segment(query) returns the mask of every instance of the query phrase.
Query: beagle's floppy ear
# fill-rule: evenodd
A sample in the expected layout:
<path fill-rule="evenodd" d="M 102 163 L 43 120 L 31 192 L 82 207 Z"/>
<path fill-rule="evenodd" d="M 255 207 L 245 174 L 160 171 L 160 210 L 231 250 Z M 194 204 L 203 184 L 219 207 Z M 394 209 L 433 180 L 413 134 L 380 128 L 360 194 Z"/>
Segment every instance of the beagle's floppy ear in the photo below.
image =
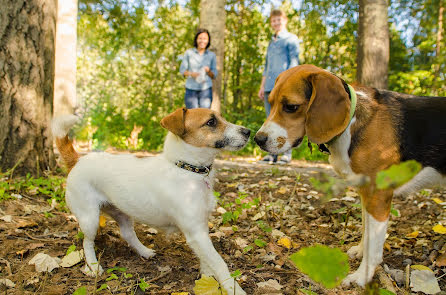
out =
<path fill-rule="evenodd" d="M 345 130 L 349 123 L 350 109 L 350 101 L 349 96 L 339 78 L 329 73 L 322 72 L 322 73 L 311 74 L 308 79 L 312 86 L 312 93 L 306 115 L 306 121 L 305 125 L 307 138 L 312 142 L 318 144 L 326 143 Z"/>
<path fill-rule="evenodd" d="M 163 118 L 160 123 L 162 127 L 168 130 L 174 134 L 181 137 L 186 133 L 185 126 L 185 118 L 187 110 L 185 107 L 183 107 L 176 110 L 172 113 Z"/>

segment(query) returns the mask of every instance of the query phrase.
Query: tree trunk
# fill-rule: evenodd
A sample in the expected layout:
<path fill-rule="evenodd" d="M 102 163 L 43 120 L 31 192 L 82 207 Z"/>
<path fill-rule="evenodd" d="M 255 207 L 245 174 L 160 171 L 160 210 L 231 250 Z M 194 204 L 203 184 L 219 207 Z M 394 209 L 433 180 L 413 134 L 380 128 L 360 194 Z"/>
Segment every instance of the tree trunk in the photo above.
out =
<path fill-rule="evenodd" d="M 442 39 L 443 25 L 443 17 L 444 9 L 443 0 L 440 0 L 439 3 L 439 7 L 438 26 L 437 36 L 436 45 L 436 57 L 439 57 L 440 55 L 441 43 Z"/>
<path fill-rule="evenodd" d="M 210 50 L 216 54 L 217 58 L 217 69 L 219 73 L 217 77 L 213 82 L 213 100 L 211 109 L 221 112 L 221 95 L 223 71 L 224 53 L 224 41 L 225 29 L 226 13 L 225 8 L 226 0 L 201 0 L 200 23 L 200 27 L 209 30 L 211 37 L 211 43 Z"/>
<path fill-rule="evenodd" d="M 389 38 L 388 13 L 388 4 L 387 0 L 359 0 L 358 41 L 358 48 L 357 79 L 359 83 L 376 88 L 386 89 L 388 84 L 389 45 Z"/>
<path fill-rule="evenodd" d="M 0 68 L 0 170 L 5 171 L 15 166 L 14 173 L 23 175 L 29 172 L 38 176 L 43 170 L 54 168 L 55 162 L 52 146 L 52 138 L 49 126 L 53 107 L 54 79 L 54 59 L 57 9 L 57 0 L 0 0 Z"/>
<path fill-rule="evenodd" d="M 58 0 L 58 7 L 56 37 L 55 64 L 54 97 L 54 116 L 58 116 L 62 114 L 73 114 L 76 107 L 76 53 L 77 31 L 77 0 Z"/>

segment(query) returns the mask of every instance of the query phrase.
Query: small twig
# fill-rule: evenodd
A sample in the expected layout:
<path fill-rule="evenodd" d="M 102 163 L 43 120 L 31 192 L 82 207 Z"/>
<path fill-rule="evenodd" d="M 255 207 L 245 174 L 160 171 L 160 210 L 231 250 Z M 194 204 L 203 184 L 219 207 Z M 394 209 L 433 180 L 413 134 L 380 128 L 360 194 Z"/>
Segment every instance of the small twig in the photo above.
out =
<path fill-rule="evenodd" d="M 65 240 L 59 239 L 45 239 L 34 237 L 29 234 L 26 231 L 24 232 L 27 237 L 33 240 L 35 240 L 43 242 L 50 242 L 63 241 Z"/>
<path fill-rule="evenodd" d="M 165 276 L 171 272 L 171 270 L 167 271 L 162 273 L 158 276 L 147 281 L 146 282 L 146 283 L 150 283 L 156 281 L 161 278 Z"/>

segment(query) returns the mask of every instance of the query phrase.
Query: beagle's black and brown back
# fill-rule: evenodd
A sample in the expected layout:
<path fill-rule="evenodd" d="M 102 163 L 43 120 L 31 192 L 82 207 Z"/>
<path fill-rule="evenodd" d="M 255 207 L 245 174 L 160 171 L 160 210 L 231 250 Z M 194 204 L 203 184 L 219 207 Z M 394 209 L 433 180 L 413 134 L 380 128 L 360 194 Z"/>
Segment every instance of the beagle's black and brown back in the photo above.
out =
<path fill-rule="evenodd" d="M 378 112 L 387 113 L 390 119 L 385 123 L 391 123 L 388 127 L 381 130 L 375 134 L 375 138 L 373 138 L 376 142 L 380 141 L 384 133 L 394 133 L 396 158 L 400 161 L 415 160 L 422 164 L 423 167 L 432 167 L 446 176 L 446 97 L 426 97 L 409 95 L 391 91 L 375 89 L 357 85 L 355 88 L 358 92 L 358 105 L 357 118 L 358 126 L 352 130 L 352 138 L 349 153 L 350 158 L 354 153 L 355 149 L 360 148 L 361 144 L 364 140 L 364 130 L 374 118 L 384 116 Z"/>

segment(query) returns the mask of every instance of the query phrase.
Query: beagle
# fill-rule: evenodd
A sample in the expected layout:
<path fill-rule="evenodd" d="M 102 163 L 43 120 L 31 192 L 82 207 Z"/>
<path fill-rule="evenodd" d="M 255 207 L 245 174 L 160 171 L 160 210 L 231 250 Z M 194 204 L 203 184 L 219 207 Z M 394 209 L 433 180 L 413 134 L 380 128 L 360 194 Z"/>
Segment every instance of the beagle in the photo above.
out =
<path fill-rule="evenodd" d="M 329 162 L 337 173 L 345 177 L 364 175 L 370 177 L 370 182 L 358 189 L 361 196 L 363 231 L 362 240 L 359 245 L 351 248 L 347 253 L 352 257 L 363 257 L 359 269 L 344 280 L 344 286 L 353 282 L 363 286 L 372 279 L 376 266 L 382 262 L 383 249 L 391 205 L 393 195 L 406 195 L 427 186 L 446 184 L 446 97 L 421 97 L 356 85 L 352 87 L 333 74 L 312 65 L 302 65 L 290 69 L 280 74 L 269 97 L 272 106 L 271 113 L 255 136 L 256 143 L 263 149 L 276 155 L 299 145 L 305 134 L 311 142 L 321 145 L 325 145 L 330 153 Z M 394 164 L 413 159 L 422 164 L 423 168 L 413 179 L 395 190 L 378 190 L 375 185 L 376 174 Z"/>
<path fill-rule="evenodd" d="M 94 249 L 94 241 L 98 227 L 100 210 L 104 212 L 116 220 L 120 228 L 121 235 L 138 254 L 145 258 L 149 258 L 155 255 L 155 251 L 144 246 L 136 236 L 133 224 L 134 220 L 168 231 L 182 230 L 188 244 L 200 259 L 200 273 L 215 277 L 230 294 L 246 294 L 231 276 L 227 266 L 213 246 L 208 233 L 208 217 L 216 205 L 213 190 L 214 169 L 212 167 L 216 155 L 222 150 L 239 150 L 245 146 L 250 136 L 250 130 L 227 122 L 217 113 L 208 109 L 192 109 L 180 108 L 161 120 L 161 125 L 169 131 L 164 142 L 164 150 L 158 157 L 138 158 L 131 155 L 113 155 L 105 153 L 91 153 L 79 158 L 67 136 L 68 130 L 78 121 L 75 115 L 55 118 L 52 123 L 52 131 L 62 158 L 69 169 L 66 188 L 66 202 L 72 213 L 76 216 L 84 236 L 83 244 L 86 262 L 83 272 L 91 276 L 101 275 L 103 271 L 97 260 Z"/>

